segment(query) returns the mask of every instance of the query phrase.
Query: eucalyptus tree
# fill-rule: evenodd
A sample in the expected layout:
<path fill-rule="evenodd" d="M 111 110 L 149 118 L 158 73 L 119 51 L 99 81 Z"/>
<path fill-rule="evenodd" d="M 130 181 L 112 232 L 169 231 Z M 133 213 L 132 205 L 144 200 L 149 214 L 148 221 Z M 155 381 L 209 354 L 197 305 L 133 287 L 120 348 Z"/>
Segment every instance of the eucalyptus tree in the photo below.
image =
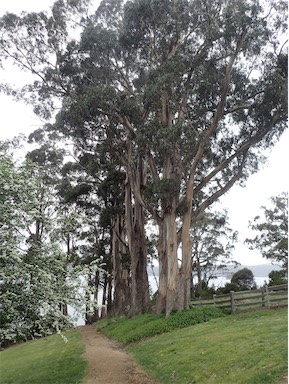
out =
<path fill-rule="evenodd" d="M 192 271 L 193 279 L 196 278 L 196 285 L 193 280 L 192 290 L 193 294 L 201 294 L 202 292 L 203 285 L 208 286 L 210 281 L 226 271 L 228 265 L 238 264 L 232 258 L 232 252 L 234 248 L 234 244 L 237 240 L 237 232 L 232 230 L 229 226 L 227 212 L 224 212 L 206 212 L 203 218 L 193 225 L 190 231 L 191 236 L 194 240 L 192 258 Z"/>
<path fill-rule="evenodd" d="M 262 256 L 270 260 L 275 263 L 281 264 L 281 265 L 286 271 L 288 267 L 288 192 L 284 192 L 279 195 L 275 196 L 270 199 L 270 205 L 261 207 L 262 211 L 262 214 L 255 217 L 253 221 L 250 222 L 250 228 L 256 233 L 257 233 L 255 237 L 250 239 L 246 239 L 246 242 L 250 249 L 260 249 Z"/>
<path fill-rule="evenodd" d="M 95 222 L 82 210 L 72 204 L 64 205 L 59 190 L 63 165 L 63 150 L 54 148 L 52 143 L 44 140 L 44 132 L 38 131 L 28 138 L 30 142 L 37 137 L 40 147 L 28 153 L 26 161 L 15 165 L 15 161 L 12 156 L 13 151 L 6 142 L 0 144 L 2 156 L 0 163 L 0 220 L 1 306 L 1 344 L 46 335 L 71 325 L 73 319 L 68 314 L 67 308 L 69 304 L 84 315 L 85 299 L 80 290 L 92 291 L 96 300 L 98 284 L 95 280 L 93 287 L 83 283 L 83 277 L 96 279 L 105 272 L 100 267 L 98 252 L 91 249 L 96 247 L 91 238 Z M 92 313 L 96 316 L 98 309 L 93 301 L 91 306 L 87 305 L 87 318 Z"/>
<path fill-rule="evenodd" d="M 7 15 L 2 18 L 1 54 L 3 58 L 7 58 L 38 76 L 38 81 L 21 89 L 19 95 L 28 95 L 31 91 L 38 113 L 48 117 L 56 97 L 61 99 L 62 105 L 52 129 L 69 138 L 83 151 L 97 153 L 101 151 L 115 158 L 126 174 L 125 219 L 128 242 L 132 259 L 132 276 L 140 269 L 141 280 L 145 282 L 144 209 L 158 226 L 158 246 L 160 275 L 157 311 L 169 314 L 172 310 L 185 308 L 189 305 L 192 265 L 191 261 L 193 240 L 190 235 L 191 225 L 197 222 L 208 208 L 237 182 L 244 182 L 249 175 L 257 170 L 262 157 L 262 151 L 276 142 L 286 127 L 287 109 L 286 92 L 287 70 L 285 49 L 279 38 L 286 28 L 286 3 L 273 0 L 265 11 L 260 2 L 230 0 L 226 1 L 144 0 L 123 2 L 104 0 L 93 16 L 81 19 L 81 36 L 79 40 L 69 39 L 67 27 L 72 3 L 56 2 L 50 17 L 45 14 Z M 137 294 L 144 299 L 146 284 Z M 181 262 L 178 261 L 178 247 L 182 250 Z M 78 10 L 81 1 L 74 3 Z M 11 88 L 1 87 L 8 92 Z"/>
<path fill-rule="evenodd" d="M 156 2 L 144 1 L 127 3 L 122 9 L 121 4 L 103 3 L 83 33 L 80 45 L 80 52 L 83 56 L 82 70 L 89 63 L 86 86 L 81 85 L 58 116 L 56 126 L 69 134 L 94 135 L 97 128 L 99 140 L 109 145 L 109 150 L 114 152 L 127 172 L 128 187 L 132 189 L 136 202 L 147 209 L 159 227 L 159 241 L 160 281 L 158 301 L 158 311 L 169 313 L 173 309 L 179 309 L 188 305 L 191 276 L 191 250 L 192 244 L 189 233 L 191 224 L 202 216 L 204 210 L 222 195 L 239 179 L 245 179 L 257 166 L 260 148 L 266 146 L 265 139 L 277 137 L 284 128 L 287 110 L 283 85 L 286 78 L 283 53 L 276 54 L 275 59 L 267 41 L 274 40 L 276 31 L 270 29 L 269 18 L 261 17 L 261 9 L 259 5 L 241 2 L 216 3 L 209 8 L 205 3 L 191 2 Z M 182 266 L 178 265 L 177 249 L 180 242 L 182 249 Z M 194 210 L 194 199 L 203 197 L 203 202 Z M 253 70 L 263 70 L 257 78 L 252 75 Z M 282 15 L 270 14 L 270 21 Z"/>
<path fill-rule="evenodd" d="M 113 165 L 109 166 L 107 162 L 105 170 L 99 163 L 97 156 L 87 154 L 79 156 L 79 162 L 68 162 L 63 169 L 63 178 L 59 188 L 59 192 L 63 199 L 64 207 L 75 206 L 82 214 L 83 219 L 80 223 L 80 238 L 83 244 L 78 247 L 80 254 L 77 263 L 86 263 L 98 259 L 106 273 L 97 276 L 97 278 L 88 277 L 90 287 L 95 285 L 95 296 L 97 300 L 97 290 L 99 285 L 103 290 L 103 304 L 107 305 L 109 315 L 123 315 L 130 304 L 130 259 L 124 223 L 125 210 L 124 205 L 124 183 L 125 175 Z M 111 283 L 113 278 L 113 288 Z M 93 318 L 96 319 L 96 313 Z"/>
<path fill-rule="evenodd" d="M 58 202 L 57 213 L 54 218 L 53 237 L 67 254 L 67 268 L 79 268 L 83 270 L 83 288 L 85 292 L 85 317 L 87 324 L 97 320 L 99 313 L 99 290 L 107 276 L 107 274 L 102 267 L 106 256 L 106 250 L 99 244 L 104 243 L 105 229 L 102 225 L 101 215 L 103 202 L 100 197 L 101 186 L 102 180 L 93 176 L 98 170 L 98 165 L 95 158 L 87 154 L 76 156 L 68 150 L 67 145 L 57 140 L 57 136 L 44 127 L 33 132 L 28 139 L 29 143 L 35 143 L 39 146 L 32 151 L 28 152 L 27 157 L 35 163 L 45 169 L 45 179 L 47 189 L 53 187 Z M 100 268 L 88 268 L 92 264 Z M 65 306 L 63 311 L 67 312 Z M 64 155 L 66 160 L 64 164 Z"/>

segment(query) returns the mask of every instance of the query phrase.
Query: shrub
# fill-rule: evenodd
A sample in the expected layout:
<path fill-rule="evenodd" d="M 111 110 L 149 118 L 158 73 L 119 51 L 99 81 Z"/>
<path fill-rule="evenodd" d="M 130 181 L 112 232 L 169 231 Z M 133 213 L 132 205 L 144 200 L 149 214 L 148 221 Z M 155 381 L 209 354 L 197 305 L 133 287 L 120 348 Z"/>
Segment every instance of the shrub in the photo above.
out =
<path fill-rule="evenodd" d="M 102 331 L 106 335 L 115 339 L 124 344 L 129 344 L 150 337 L 182 328 L 194 325 L 195 324 L 205 322 L 211 319 L 223 316 L 226 314 L 220 308 L 210 307 L 194 307 L 189 309 L 172 313 L 168 318 L 163 315 L 158 315 L 150 313 L 139 315 L 129 319 L 123 318 L 115 318 L 100 320 L 97 324 L 97 329 Z"/>

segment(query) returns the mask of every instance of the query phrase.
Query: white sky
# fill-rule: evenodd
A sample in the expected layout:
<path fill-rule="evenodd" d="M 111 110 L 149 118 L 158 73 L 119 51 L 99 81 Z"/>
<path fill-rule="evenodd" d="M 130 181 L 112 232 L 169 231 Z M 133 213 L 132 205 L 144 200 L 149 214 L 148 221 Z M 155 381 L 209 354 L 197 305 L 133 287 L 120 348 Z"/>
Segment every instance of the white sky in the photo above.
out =
<path fill-rule="evenodd" d="M 260 206 L 267 205 L 270 197 L 279 194 L 283 191 L 288 191 L 288 175 L 289 153 L 288 149 L 289 139 L 289 132 L 287 130 L 277 145 L 273 148 L 266 164 L 261 171 L 250 177 L 245 188 L 234 187 L 222 198 L 220 206 L 228 209 L 232 229 L 239 231 L 239 242 L 237 243 L 233 258 L 242 264 L 249 265 L 262 264 L 267 262 L 258 251 L 250 251 L 246 246 L 242 244 L 246 237 L 253 236 L 248 227 L 249 220 L 251 220 L 260 213 Z M 21 132 L 27 135 L 42 125 L 42 122 L 33 113 L 32 107 L 28 106 L 21 102 L 15 102 L 10 98 L 0 93 L 1 116 L 0 135 L 0 140 L 8 138 L 10 139 Z M 54 3 L 54 0 L 11 0 L 7 1 L 0 0 L 0 16 L 6 12 L 13 12 L 18 13 L 23 10 L 28 11 L 40 11 L 46 9 Z M 17 69 L 9 68 L 9 73 L 1 71 L 0 76 L 0 81 L 10 81 L 17 82 L 22 80 L 23 76 Z M 99 4 L 98 0 L 94 0 L 94 4 Z"/>

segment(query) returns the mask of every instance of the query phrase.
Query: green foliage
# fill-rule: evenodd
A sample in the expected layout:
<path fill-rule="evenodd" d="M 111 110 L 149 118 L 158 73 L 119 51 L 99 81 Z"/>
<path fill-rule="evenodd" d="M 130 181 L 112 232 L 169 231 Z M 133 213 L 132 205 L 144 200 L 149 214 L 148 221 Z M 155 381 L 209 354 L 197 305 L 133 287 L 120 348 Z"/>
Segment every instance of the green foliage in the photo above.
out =
<path fill-rule="evenodd" d="M 254 239 L 245 239 L 250 249 L 259 249 L 264 257 L 274 262 L 281 263 L 284 269 L 287 269 L 288 263 L 288 194 L 284 192 L 278 196 L 271 198 L 271 207 L 261 207 L 264 215 L 255 217 L 253 222 L 250 222 L 250 226 L 254 231 L 258 233 Z"/>
<path fill-rule="evenodd" d="M 12 158 L 4 157 L 0 161 L 0 292 L 1 296 L 0 305 L 0 342 L 1 346 L 16 342 L 40 337 L 51 334 L 71 326 L 72 320 L 71 316 L 66 316 L 64 308 L 69 304 L 78 310 L 85 303 L 79 288 L 86 288 L 86 284 L 81 281 L 80 276 L 85 277 L 100 272 L 98 259 L 93 252 L 89 253 L 90 259 L 83 265 L 76 265 L 76 257 L 87 256 L 88 250 L 87 240 L 79 229 L 85 224 L 87 230 L 91 224 L 85 215 L 80 215 L 79 211 L 60 206 L 55 187 L 57 180 L 57 168 L 47 167 L 46 172 L 42 165 L 37 164 L 26 161 L 21 164 L 14 164 Z M 77 244 L 81 240 L 81 245 L 77 250 Z"/>
<path fill-rule="evenodd" d="M 116 318 L 101 320 L 97 323 L 97 329 L 100 330 L 108 336 L 113 338 L 125 344 L 129 344 L 140 340 L 160 334 L 170 332 L 174 330 L 190 326 L 199 323 L 205 322 L 218 317 L 224 316 L 223 310 L 212 307 L 204 307 L 200 308 L 195 307 L 190 309 L 174 313 L 167 317 L 163 315 L 149 314 L 145 314 L 134 317 L 130 319 L 122 318 Z"/>
<path fill-rule="evenodd" d="M 39 169 L 29 162 L 18 167 L 13 165 L 12 160 L 8 158 L 2 158 L 0 162 L 0 261 L 1 322 L 0 341 L 1 345 L 53 333 L 70 325 L 70 320 L 63 316 L 59 308 L 60 304 L 68 303 L 73 295 L 74 288 L 67 280 L 67 260 L 59 245 L 53 241 L 51 220 L 49 216 L 54 198 L 49 188 L 45 189 Z"/>
<path fill-rule="evenodd" d="M 1 384 L 58 384 L 81 384 L 87 367 L 87 362 L 83 359 L 84 347 L 83 340 L 78 330 L 72 331 L 68 331 L 63 334 L 69 340 L 66 344 L 59 335 L 55 335 L 45 338 L 21 344 L 15 347 L 1 351 Z"/>
<path fill-rule="evenodd" d="M 168 179 L 164 179 L 148 183 L 146 186 L 144 194 L 145 198 L 157 209 L 159 201 L 164 209 L 170 203 L 173 198 L 178 196 L 180 188 L 180 184 L 178 180 Z"/>
<path fill-rule="evenodd" d="M 176 227 L 181 231 L 183 222 L 199 221 L 206 209 L 238 182 L 244 181 L 251 173 L 256 172 L 263 159 L 260 149 L 269 147 L 275 143 L 287 126 L 285 47 L 279 39 L 286 28 L 286 8 L 283 1 L 271 0 L 271 11 L 267 12 L 261 1 L 218 1 L 209 3 L 198 0 L 170 0 L 104 1 L 90 17 L 84 9 L 88 1 L 61 0 L 55 3 L 50 13 L 6 14 L 0 20 L 1 33 L 0 46 L 1 65 L 12 63 L 33 74 L 35 81 L 16 90 L 10 85 L 2 84 L 0 89 L 8 94 L 30 102 L 39 116 L 49 119 L 58 110 L 54 123 L 46 127 L 51 137 L 62 137 L 74 146 L 73 150 L 85 172 L 72 180 L 64 180 L 60 191 L 69 203 L 73 201 L 95 214 L 106 228 L 105 236 L 109 239 L 109 219 L 115 207 L 119 210 L 123 209 L 122 193 L 109 193 L 96 208 L 92 198 L 111 165 L 126 172 L 135 201 L 145 208 L 157 222 L 179 202 Z M 32 155 L 36 161 L 58 161 L 51 153 L 36 150 Z M 142 180 L 147 180 L 147 191 L 143 182 L 139 183 L 138 161 L 141 156 L 144 166 Z M 187 196 L 193 196 L 194 201 L 185 201 Z M 94 161 L 86 161 L 88 152 Z M 41 131 L 34 135 L 41 139 Z M 78 37 L 70 31 L 79 31 Z M 88 175 L 89 181 L 83 180 Z"/>
<path fill-rule="evenodd" d="M 231 292 L 232 291 L 238 292 L 241 288 L 238 284 L 234 283 L 226 283 L 224 287 L 221 287 L 216 290 L 217 294 L 227 294 Z M 246 289 L 247 288 L 243 289 L 246 290 Z"/>
<path fill-rule="evenodd" d="M 247 290 L 256 288 L 256 284 L 254 281 L 254 277 L 253 273 L 250 269 L 246 268 L 244 268 L 234 273 L 231 279 L 231 283 L 236 285 L 238 288 L 238 290 Z"/>
<path fill-rule="evenodd" d="M 269 286 L 280 285 L 284 284 L 288 284 L 288 274 L 287 270 L 283 270 L 274 270 L 269 273 Z"/>
<path fill-rule="evenodd" d="M 167 0 L 161 2 L 144 0 L 126 2 L 113 0 L 102 2 L 96 12 L 90 17 L 80 13 L 85 10 L 86 1 L 65 1 L 55 3 L 51 15 L 41 12 L 19 16 L 8 14 L 1 18 L 1 28 L 3 32 L 0 47 L 4 63 L 6 58 L 13 58 L 17 65 L 38 75 L 38 79 L 21 90 L 18 97 L 27 97 L 33 104 L 40 115 L 49 116 L 54 109 L 55 97 L 62 101 L 63 107 L 52 128 L 73 140 L 77 148 L 83 151 L 104 147 L 107 153 L 118 153 L 118 158 L 123 155 L 127 143 L 125 117 L 129 120 L 133 133 L 133 150 L 135 154 L 149 148 L 153 154 L 160 174 L 167 159 L 176 155 L 181 147 L 184 190 L 190 166 L 201 143 L 206 140 L 208 147 L 199 168 L 198 179 L 203 180 L 209 171 L 233 155 L 227 166 L 215 174 L 214 183 L 210 183 L 211 195 L 218 190 L 218 182 L 230 180 L 239 167 L 248 169 L 242 177 L 258 168 L 259 153 L 253 149 L 243 148 L 243 143 L 257 144 L 256 138 L 262 139 L 263 131 L 274 115 L 276 119 L 267 137 L 266 145 L 275 140 L 285 128 L 283 122 L 286 118 L 286 55 L 278 49 L 279 35 L 286 27 L 286 8 L 283 1 L 273 2 L 270 14 L 264 16 L 261 3 L 246 1 L 241 3 L 233 1 L 208 5 L 198 0 L 172 2 Z M 208 128 L 214 119 L 224 85 L 227 81 L 231 82 L 216 132 L 207 136 Z M 231 76 L 225 82 L 228 64 L 234 52 L 236 56 Z M 75 27 L 80 28 L 80 38 L 75 40 L 69 33 Z M 167 98 L 167 118 L 162 119 L 164 97 Z M 1 88 L 8 93 L 19 94 L 6 84 Z M 234 122 L 240 128 L 233 133 L 229 128 Z M 261 73 L 257 79 L 251 76 L 252 71 Z M 51 64 L 50 56 L 56 58 L 56 65 Z M 250 161 L 254 155 L 257 161 Z M 239 150 L 236 163 L 236 150 Z"/>
<path fill-rule="evenodd" d="M 194 281 L 196 277 L 198 280 L 194 285 L 194 294 L 196 297 L 201 296 L 203 297 L 210 296 L 214 293 L 209 287 L 210 280 L 218 276 L 219 273 L 226 270 L 228 264 L 238 264 L 230 257 L 234 248 L 234 244 L 237 239 L 237 232 L 232 230 L 228 224 L 228 216 L 226 211 L 222 212 L 212 212 L 208 211 L 201 220 L 193 224 L 190 232 L 193 240 L 192 269 Z"/>
<path fill-rule="evenodd" d="M 288 353 L 287 336 L 288 316 L 287 309 L 280 309 L 218 318 L 205 323 L 173 331 L 168 334 L 160 335 L 129 346 L 128 350 L 132 353 L 137 362 L 161 384 L 197 384 L 201 383 L 222 384 L 227 383 L 242 384 L 246 383 L 263 384 L 277 384 L 286 382 L 288 363 Z"/>
<path fill-rule="evenodd" d="M 195 285 L 194 288 L 194 296 L 195 298 L 199 298 L 199 297 L 203 299 L 211 298 L 216 292 L 214 286 L 211 287 L 204 281 L 201 282 L 201 288 L 200 285 Z M 196 289 L 196 293 L 195 291 Z"/>

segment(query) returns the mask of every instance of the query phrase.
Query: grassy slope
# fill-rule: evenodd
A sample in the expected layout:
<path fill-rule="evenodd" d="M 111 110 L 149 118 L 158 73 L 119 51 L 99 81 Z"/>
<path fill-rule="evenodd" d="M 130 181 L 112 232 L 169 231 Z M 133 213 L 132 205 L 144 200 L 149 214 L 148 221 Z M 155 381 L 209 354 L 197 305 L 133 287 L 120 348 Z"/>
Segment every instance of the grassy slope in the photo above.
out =
<path fill-rule="evenodd" d="M 150 313 L 137 316 L 130 319 L 122 318 L 103 319 L 97 323 L 97 329 L 102 331 L 105 334 L 126 345 L 158 334 L 167 333 L 177 329 L 184 328 L 196 324 L 205 322 L 213 318 L 217 318 L 225 316 L 223 310 L 212 307 L 195 307 L 189 310 L 185 310 L 179 313 L 173 313 L 167 318 L 163 315 L 158 315 Z"/>
<path fill-rule="evenodd" d="M 149 371 L 163 384 L 207 384 L 211 383 L 218 384 L 259 384 L 282 383 L 282 378 L 287 374 L 287 309 L 279 309 L 214 319 L 207 323 L 199 324 L 183 329 L 174 331 L 169 334 L 160 335 L 131 346 L 129 350 L 143 367 Z"/>
<path fill-rule="evenodd" d="M 64 333 L 68 338 L 66 345 L 59 335 L 55 335 L 42 339 L 40 339 L 8 348 L 0 353 L 1 369 L 0 384 L 77 384 L 81 383 L 85 374 L 87 363 L 82 357 L 84 350 L 84 344 L 81 334 L 76 330 L 72 330 Z"/>
<path fill-rule="evenodd" d="M 280 384 L 287 371 L 287 309 L 275 310 L 217 318 L 221 314 L 208 309 L 201 309 L 175 314 L 167 319 L 161 316 L 147 314 L 128 320 L 124 319 L 102 320 L 99 325 L 105 333 L 128 345 L 128 349 L 140 364 L 157 378 L 161 384 L 262 384 Z M 66 332 L 69 341 L 66 345 L 58 335 L 12 347 L 0 353 L 1 365 L 0 384 L 78 384 L 82 382 L 87 365 L 82 356 L 84 349 L 82 337 L 78 330 Z M 146 339 L 146 337 L 162 332 L 169 332 L 164 334 Z M 210 321 L 202 324 L 197 324 L 213 317 Z"/>

